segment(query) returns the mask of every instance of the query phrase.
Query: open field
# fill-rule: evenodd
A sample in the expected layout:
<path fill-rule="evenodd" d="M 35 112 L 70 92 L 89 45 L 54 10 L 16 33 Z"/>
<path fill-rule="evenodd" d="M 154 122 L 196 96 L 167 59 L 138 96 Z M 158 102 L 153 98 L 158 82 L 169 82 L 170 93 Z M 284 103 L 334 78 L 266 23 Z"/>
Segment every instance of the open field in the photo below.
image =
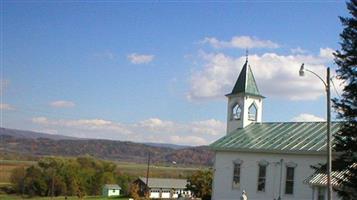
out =
<path fill-rule="evenodd" d="M 26 168 L 37 163 L 34 161 L 25 161 L 7 160 L 0 160 L 0 186 L 4 184 L 8 184 L 10 181 L 10 177 L 12 170 L 19 167 L 23 167 Z"/>
<path fill-rule="evenodd" d="M 149 170 L 150 172 L 150 176 L 154 177 L 171 178 L 185 178 L 189 176 L 194 172 L 200 169 L 203 169 L 203 167 L 187 167 L 177 166 L 173 165 L 169 166 L 151 165 Z M 134 176 L 146 176 L 147 165 L 143 164 L 139 164 L 131 163 L 119 162 L 121 163 L 117 163 L 118 169 L 121 173 L 128 174 Z"/>
<path fill-rule="evenodd" d="M 35 200 L 65 200 L 65 197 L 61 196 L 59 197 L 55 197 L 51 199 L 51 197 L 41 197 L 25 198 L 21 198 L 21 196 L 11 195 L 0 195 L 0 199 L 3 200 L 20 200 L 24 199 Z M 109 198 L 98 196 L 87 196 L 89 197 L 84 197 L 84 200 L 128 200 L 128 198 L 114 197 L 116 198 Z M 76 197 L 68 197 L 67 200 L 78 200 L 78 198 Z"/>
<path fill-rule="evenodd" d="M 177 178 L 185 178 L 190 175 L 194 172 L 200 169 L 203 169 L 203 167 L 189 167 L 177 166 L 173 165 L 169 166 L 151 165 L 150 168 L 150 176 L 154 177 Z M 26 168 L 37 163 L 34 161 L 27 161 L 5 160 L 0 160 L 0 186 L 6 184 L 10 184 L 10 176 L 13 169 L 20 167 Z M 116 162 L 118 169 L 119 173 L 130 175 L 136 177 L 142 176 L 146 176 L 147 164 L 140 164 L 124 162 Z"/>

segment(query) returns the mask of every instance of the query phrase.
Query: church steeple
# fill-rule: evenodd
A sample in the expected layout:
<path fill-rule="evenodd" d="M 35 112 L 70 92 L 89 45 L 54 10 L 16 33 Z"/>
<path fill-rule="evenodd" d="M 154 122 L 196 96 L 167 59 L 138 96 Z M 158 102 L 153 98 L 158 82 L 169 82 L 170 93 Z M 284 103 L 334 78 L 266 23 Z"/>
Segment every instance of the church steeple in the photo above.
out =
<path fill-rule="evenodd" d="M 252 71 L 248 62 L 248 56 L 244 65 L 232 90 L 232 92 L 226 95 L 228 98 L 228 105 L 227 128 L 227 135 L 238 128 L 243 128 L 252 123 L 261 122 L 262 116 L 262 99 L 264 98 L 260 93 L 257 85 Z"/>
<path fill-rule="evenodd" d="M 248 64 L 248 59 L 247 59 L 241 71 L 233 89 L 231 93 L 229 94 L 227 94 L 227 96 L 230 95 L 243 94 L 257 96 L 263 97 L 260 93 L 258 88 L 252 71 L 249 65 Z"/>

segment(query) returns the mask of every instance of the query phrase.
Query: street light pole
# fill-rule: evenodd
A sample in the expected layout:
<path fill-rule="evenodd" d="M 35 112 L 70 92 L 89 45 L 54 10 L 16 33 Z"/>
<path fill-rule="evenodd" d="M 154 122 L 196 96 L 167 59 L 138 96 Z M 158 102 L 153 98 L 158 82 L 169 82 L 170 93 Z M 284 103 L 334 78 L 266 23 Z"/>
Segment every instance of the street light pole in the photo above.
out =
<path fill-rule="evenodd" d="M 328 195 L 328 200 L 332 200 L 332 191 L 331 178 L 332 164 L 332 160 L 331 141 L 331 133 L 330 129 L 331 125 L 331 107 L 330 102 L 331 104 L 330 89 L 330 69 L 328 66 L 327 71 L 326 83 L 327 103 L 327 161 L 328 159 L 327 166 L 327 177 Z"/>
<path fill-rule="evenodd" d="M 304 76 L 304 71 L 307 71 L 313 74 L 321 80 L 325 86 L 326 94 L 327 100 L 326 98 L 327 111 L 326 116 L 327 114 L 327 139 L 326 143 L 327 147 L 327 186 L 328 191 L 327 194 L 328 200 L 332 200 L 332 188 L 331 181 L 332 161 L 331 140 L 331 129 L 330 131 L 331 123 L 331 107 L 330 86 L 330 69 L 331 68 L 327 67 L 326 80 L 325 82 L 319 75 L 312 71 L 304 68 L 304 62 L 301 66 L 299 73 L 300 76 Z"/>

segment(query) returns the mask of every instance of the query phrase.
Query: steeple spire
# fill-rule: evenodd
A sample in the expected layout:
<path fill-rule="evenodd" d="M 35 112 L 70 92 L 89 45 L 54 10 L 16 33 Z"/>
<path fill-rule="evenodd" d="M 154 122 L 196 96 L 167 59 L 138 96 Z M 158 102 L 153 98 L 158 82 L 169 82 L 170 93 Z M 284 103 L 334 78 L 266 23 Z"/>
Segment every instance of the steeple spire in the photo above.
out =
<path fill-rule="evenodd" d="M 260 123 L 262 120 L 262 105 L 264 97 L 260 93 L 257 86 L 253 73 L 248 62 L 248 49 L 246 49 L 246 61 L 243 66 L 237 80 L 231 93 L 227 94 L 228 101 L 227 124 L 227 134 L 231 133 L 235 130 L 239 128 L 243 128 L 247 126 L 252 123 Z"/>
<path fill-rule="evenodd" d="M 248 48 L 246 48 L 246 64 L 248 61 Z"/>
<path fill-rule="evenodd" d="M 252 71 L 250 67 L 250 65 L 248 65 L 248 57 L 247 55 L 245 64 L 244 64 L 237 80 L 233 89 L 231 93 L 227 95 L 243 94 L 255 96 L 263 97 L 260 93 L 257 85 Z"/>

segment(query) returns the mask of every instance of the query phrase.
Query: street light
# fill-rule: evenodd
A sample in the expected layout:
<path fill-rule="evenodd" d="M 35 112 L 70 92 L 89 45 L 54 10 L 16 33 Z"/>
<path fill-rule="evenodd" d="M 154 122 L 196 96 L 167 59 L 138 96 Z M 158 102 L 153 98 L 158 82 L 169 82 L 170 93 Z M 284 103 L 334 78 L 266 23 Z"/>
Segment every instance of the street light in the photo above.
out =
<path fill-rule="evenodd" d="M 327 95 L 327 121 L 327 182 L 328 192 L 327 197 L 328 195 L 328 200 L 332 200 L 332 194 L 331 175 L 331 168 L 332 164 L 331 159 L 331 134 L 330 130 L 331 122 L 331 116 L 330 109 L 331 111 L 330 100 L 331 102 L 330 93 L 330 69 L 331 68 L 327 67 L 327 72 L 326 81 L 313 71 L 304 68 L 304 63 L 303 63 L 300 68 L 299 72 L 299 76 L 304 76 L 305 72 L 306 71 L 307 71 L 313 74 L 320 79 L 323 83 L 324 84 Z"/>

